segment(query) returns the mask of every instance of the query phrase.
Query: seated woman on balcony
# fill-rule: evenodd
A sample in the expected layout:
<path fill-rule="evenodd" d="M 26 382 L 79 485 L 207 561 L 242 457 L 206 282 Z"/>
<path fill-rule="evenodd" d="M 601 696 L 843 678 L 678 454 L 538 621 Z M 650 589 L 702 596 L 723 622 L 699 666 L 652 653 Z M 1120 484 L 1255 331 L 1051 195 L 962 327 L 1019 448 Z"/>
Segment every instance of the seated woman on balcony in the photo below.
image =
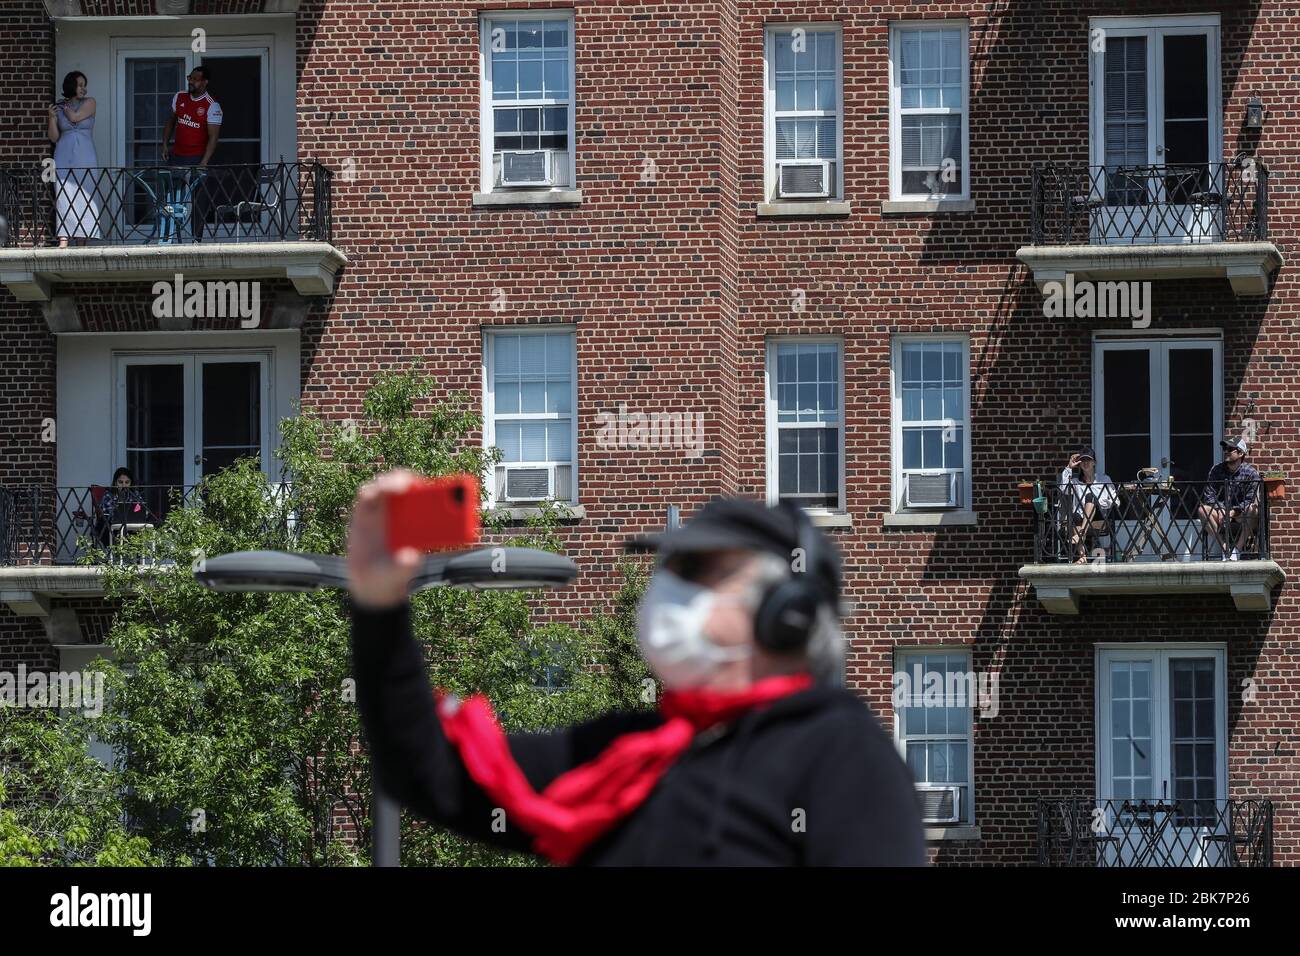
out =
<path fill-rule="evenodd" d="M 62 86 L 64 99 L 49 107 L 48 136 L 55 145 L 54 158 L 56 178 L 56 230 L 61 248 L 66 247 L 71 237 L 76 245 L 83 245 L 91 238 L 99 238 L 99 205 L 96 197 L 99 171 L 92 136 L 95 121 L 96 103 L 95 98 L 86 96 L 87 80 L 83 73 L 74 70 L 65 76 Z"/>
<path fill-rule="evenodd" d="M 1087 539 L 1090 532 L 1104 530 L 1106 517 L 1117 500 L 1115 488 L 1108 475 L 1097 476 L 1095 454 L 1091 447 L 1086 446 L 1071 456 L 1060 476 L 1059 487 L 1061 491 L 1063 514 L 1067 516 L 1069 541 L 1075 555 L 1074 563 L 1084 563 L 1088 560 Z"/>
<path fill-rule="evenodd" d="M 132 488 L 133 477 L 128 468 L 120 467 L 114 473 L 111 486 L 103 495 L 100 502 L 100 510 L 106 526 L 151 523 L 150 514 L 143 497 L 139 491 Z"/>

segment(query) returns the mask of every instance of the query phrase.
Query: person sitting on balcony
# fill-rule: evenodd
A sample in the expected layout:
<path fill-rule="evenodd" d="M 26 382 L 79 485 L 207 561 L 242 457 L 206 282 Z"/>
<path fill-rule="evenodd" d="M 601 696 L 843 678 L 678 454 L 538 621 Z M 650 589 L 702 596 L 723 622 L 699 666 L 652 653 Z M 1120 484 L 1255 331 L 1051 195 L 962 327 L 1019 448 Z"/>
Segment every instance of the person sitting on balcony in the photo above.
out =
<path fill-rule="evenodd" d="M 166 120 L 162 134 L 161 156 L 163 163 L 175 166 L 192 166 L 205 170 L 216 149 L 223 120 L 223 112 L 220 105 L 207 91 L 210 75 L 209 66 L 199 65 L 192 70 L 187 79 L 187 90 L 174 95 L 171 105 L 171 114 Z M 192 224 L 195 241 L 200 241 L 210 202 L 206 184 L 201 181 L 193 186 Z M 170 145 L 173 131 L 175 135 L 174 147 Z"/>
<path fill-rule="evenodd" d="M 90 238 L 100 238 L 99 225 L 100 208 L 96 199 L 98 168 L 92 135 L 95 122 L 96 100 L 86 95 L 88 80 L 82 72 L 72 71 L 65 76 L 62 86 L 64 99 L 48 108 L 48 137 L 55 144 L 54 161 L 56 180 L 56 231 L 60 248 L 67 247 L 70 238 L 75 245 L 85 245 Z"/>
<path fill-rule="evenodd" d="M 1062 496 L 1064 513 L 1067 514 L 1069 540 L 1074 556 L 1074 563 L 1085 563 L 1088 559 L 1087 540 L 1090 534 L 1104 529 L 1106 518 L 1117 499 L 1115 487 L 1107 475 L 1097 476 L 1095 454 L 1091 447 L 1086 446 L 1071 456 L 1060 476 L 1059 486 Z"/>
<path fill-rule="evenodd" d="M 105 492 L 100 501 L 100 510 L 106 526 L 150 523 L 149 514 L 144 498 L 139 491 L 133 488 L 133 477 L 129 469 L 120 466 L 115 472 L 109 490 Z"/>
<path fill-rule="evenodd" d="M 1237 561 L 1255 532 L 1258 522 L 1258 493 L 1260 478 L 1258 471 L 1246 461 L 1248 450 L 1245 439 L 1219 442 L 1225 453 L 1225 459 L 1212 467 L 1207 477 L 1206 485 L 1198 511 L 1206 536 L 1212 534 L 1220 542 L 1224 560 Z M 1237 530 L 1235 544 L 1229 549 L 1233 525 Z"/>

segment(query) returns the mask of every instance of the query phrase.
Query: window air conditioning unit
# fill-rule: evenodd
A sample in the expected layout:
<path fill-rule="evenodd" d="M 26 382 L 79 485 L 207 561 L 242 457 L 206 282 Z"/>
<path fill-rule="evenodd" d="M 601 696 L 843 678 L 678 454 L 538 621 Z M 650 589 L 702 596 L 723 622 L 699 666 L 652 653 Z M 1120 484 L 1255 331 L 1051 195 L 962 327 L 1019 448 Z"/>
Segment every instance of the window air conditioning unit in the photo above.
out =
<path fill-rule="evenodd" d="M 917 785 L 916 789 L 921 805 L 923 822 L 929 824 L 955 824 L 960 822 L 960 786 Z"/>
<path fill-rule="evenodd" d="M 548 150 L 504 150 L 499 152 L 501 163 L 501 186 L 553 186 L 552 153 Z"/>
<path fill-rule="evenodd" d="M 904 507 L 955 507 L 959 504 L 958 493 L 959 472 L 942 472 L 940 473 L 909 473 L 905 475 Z"/>
<path fill-rule="evenodd" d="M 555 497 L 555 466 L 511 466 L 498 468 L 498 499 L 507 502 L 535 502 Z"/>
<path fill-rule="evenodd" d="M 805 160 L 777 161 L 778 197 L 783 198 L 827 198 L 830 194 L 830 162 L 826 160 Z"/>

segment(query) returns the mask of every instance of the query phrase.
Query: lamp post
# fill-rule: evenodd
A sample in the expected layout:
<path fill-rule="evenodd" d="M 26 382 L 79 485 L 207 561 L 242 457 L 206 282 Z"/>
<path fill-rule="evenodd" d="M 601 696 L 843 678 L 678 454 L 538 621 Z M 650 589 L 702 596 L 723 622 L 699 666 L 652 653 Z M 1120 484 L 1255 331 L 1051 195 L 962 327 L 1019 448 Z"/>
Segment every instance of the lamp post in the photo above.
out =
<path fill-rule="evenodd" d="M 479 590 L 505 590 L 563 586 L 576 577 L 576 568 L 569 558 L 536 549 L 511 547 L 486 547 L 468 551 L 426 555 L 411 582 L 412 592 L 443 585 Z M 224 592 L 308 592 L 326 587 L 347 587 L 346 559 L 340 556 L 278 551 L 244 551 L 207 558 L 193 574 L 198 582 L 209 589 Z M 400 866 L 400 806 L 375 786 L 372 807 L 373 844 L 371 864 L 379 868 Z"/>

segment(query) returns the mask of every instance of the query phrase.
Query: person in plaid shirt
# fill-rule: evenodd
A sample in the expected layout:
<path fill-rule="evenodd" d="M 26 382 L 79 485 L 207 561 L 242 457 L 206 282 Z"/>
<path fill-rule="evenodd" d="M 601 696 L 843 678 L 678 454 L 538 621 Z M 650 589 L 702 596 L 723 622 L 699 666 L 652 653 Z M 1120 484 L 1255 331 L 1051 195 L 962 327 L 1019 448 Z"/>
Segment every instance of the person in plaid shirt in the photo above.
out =
<path fill-rule="evenodd" d="M 1212 533 L 1222 546 L 1224 559 L 1236 561 L 1254 534 L 1258 521 L 1258 494 L 1260 486 L 1260 476 L 1256 469 L 1246 461 L 1248 445 L 1244 439 L 1219 442 L 1225 452 L 1225 460 L 1211 467 L 1199 512 L 1206 534 Z M 1229 552 L 1230 528 L 1235 523 L 1238 529 L 1235 543 Z"/>

